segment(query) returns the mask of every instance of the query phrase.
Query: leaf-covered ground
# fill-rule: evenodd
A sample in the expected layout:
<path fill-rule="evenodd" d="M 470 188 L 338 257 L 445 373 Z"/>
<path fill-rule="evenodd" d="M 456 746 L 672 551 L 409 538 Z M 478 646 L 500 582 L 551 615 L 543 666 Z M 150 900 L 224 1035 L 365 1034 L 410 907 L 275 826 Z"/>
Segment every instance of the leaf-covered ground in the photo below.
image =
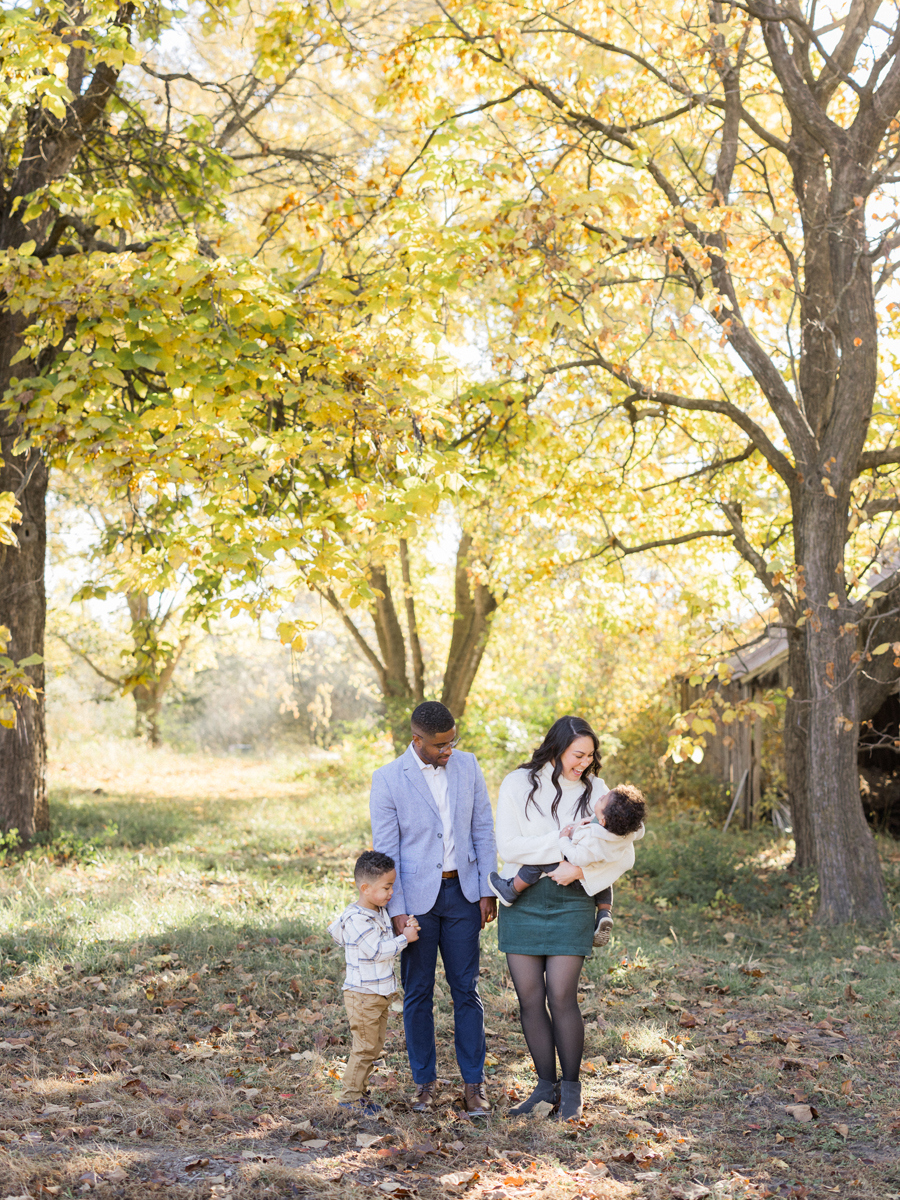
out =
<path fill-rule="evenodd" d="M 763 837 L 715 838 L 684 820 L 650 826 L 646 872 L 617 890 L 615 939 L 584 966 L 582 1007 L 588 1024 L 584 1120 L 577 1126 L 506 1116 L 506 1109 L 534 1080 L 495 931 L 484 938 L 482 988 L 487 1014 L 491 1119 L 473 1122 L 460 1111 L 449 996 L 439 984 L 437 1000 L 442 1088 L 436 1113 L 413 1115 L 400 1016 L 395 1017 L 374 1089 L 384 1116 L 357 1121 L 335 1106 L 338 1081 L 347 1049 L 347 1026 L 340 1001 L 341 957 L 324 932 L 328 918 L 349 900 L 348 867 L 366 841 L 366 764 L 346 752 L 288 764 L 181 758 L 109 743 L 56 772 L 53 812 L 59 835 L 47 853 L 9 861 L 0 873 L 0 1196 L 255 1197 L 547 1197 L 888 1197 L 900 1194 L 900 1035 L 895 984 L 900 957 L 890 933 L 824 933 L 806 923 L 808 896 L 778 875 L 786 848 Z M 894 842 L 884 846 L 888 876 L 895 888 L 900 856 Z M 704 891 L 704 908 L 690 901 L 690 890 Z"/>

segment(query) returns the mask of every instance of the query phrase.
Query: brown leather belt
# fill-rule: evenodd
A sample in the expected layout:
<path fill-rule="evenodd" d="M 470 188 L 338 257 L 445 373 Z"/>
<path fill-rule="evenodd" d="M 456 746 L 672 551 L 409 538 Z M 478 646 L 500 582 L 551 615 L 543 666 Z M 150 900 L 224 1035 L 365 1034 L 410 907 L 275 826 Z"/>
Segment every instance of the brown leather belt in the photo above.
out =
<path fill-rule="evenodd" d="M 458 870 L 451 870 L 442 872 L 442 879 L 451 879 L 458 878 Z"/>

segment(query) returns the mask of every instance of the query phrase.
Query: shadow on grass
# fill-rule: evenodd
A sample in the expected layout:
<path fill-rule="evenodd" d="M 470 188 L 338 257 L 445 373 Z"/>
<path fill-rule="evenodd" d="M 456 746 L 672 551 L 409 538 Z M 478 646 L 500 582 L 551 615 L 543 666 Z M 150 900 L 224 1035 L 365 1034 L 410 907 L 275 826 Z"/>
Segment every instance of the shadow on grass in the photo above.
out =
<path fill-rule="evenodd" d="M 6 982 L 23 963 L 57 969 L 63 964 L 76 962 L 85 974 L 118 972 L 161 955 L 170 955 L 190 967 L 216 962 L 230 966 L 234 954 L 266 970 L 283 963 L 283 947 L 296 947 L 298 975 L 302 974 L 304 965 L 316 964 L 320 970 L 322 960 L 331 957 L 340 958 L 338 947 L 332 952 L 331 942 L 306 919 L 285 917 L 276 920 L 230 924 L 204 920 L 161 928 L 136 940 L 117 937 L 99 938 L 87 945 L 78 938 L 77 931 L 35 920 L 22 934 L 0 934 L 0 952 L 4 960 L 0 969 L 0 981 Z"/>
<path fill-rule="evenodd" d="M 235 799 L 206 800 L 178 797 L 149 800 L 139 796 L 114 794 L 100 796 L 73 789 L 57 789 L 50 799 L 51 843 L 76 859 L 82 849 L 158 852 L 167 848 L 204 864 L 207 870 L 243 869 L 281 872 L 287 877 L 304 876 L 322 866 L 334 867 L 371 845 L 366 802 L 344 804 L 343 820 L 323 820 L 322 795 L 271 799 L 264 795 Z"/>

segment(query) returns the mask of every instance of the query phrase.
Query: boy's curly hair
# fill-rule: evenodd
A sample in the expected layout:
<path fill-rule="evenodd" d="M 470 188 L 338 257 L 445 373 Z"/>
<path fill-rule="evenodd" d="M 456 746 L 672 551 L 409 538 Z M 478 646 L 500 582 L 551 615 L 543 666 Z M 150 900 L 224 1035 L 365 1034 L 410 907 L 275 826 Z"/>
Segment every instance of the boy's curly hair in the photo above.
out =
<path fill-rule="evenodd" d="M 615 836 L 623 836 L 637 831 L 645 818 L 646 804 L 643 794 L 636 786 L 627 783 L 617 785 L 611 792 L 605 812 L 605 827 Z"/>
<path fill-rule="evenodd" d="M 372 883 L 388 872 L 395 869 L 395 862 L 391 857 L 383 853 L 372 850 L 368 850 L 359 856 L 355 865 L 354 874 L 354 880 L 357 885 L 364 883 Z"/>

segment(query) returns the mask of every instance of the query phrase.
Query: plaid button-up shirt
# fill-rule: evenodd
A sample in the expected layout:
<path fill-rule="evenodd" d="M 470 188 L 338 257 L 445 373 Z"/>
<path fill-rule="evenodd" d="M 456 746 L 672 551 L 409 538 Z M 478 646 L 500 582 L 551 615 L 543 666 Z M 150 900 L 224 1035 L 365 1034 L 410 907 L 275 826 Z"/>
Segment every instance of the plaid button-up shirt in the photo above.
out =
<path fill-rule="evenodd" d="M 388 995 L 398 990 L 393 967 L 394 960 L 407 943 L 405 935 L 395 936 L 385 907 L 373 910 L 353 902 L 329 927 L 329 932 L 335 941 L 345 949 L 346 975 L 342 990 Z"/>

